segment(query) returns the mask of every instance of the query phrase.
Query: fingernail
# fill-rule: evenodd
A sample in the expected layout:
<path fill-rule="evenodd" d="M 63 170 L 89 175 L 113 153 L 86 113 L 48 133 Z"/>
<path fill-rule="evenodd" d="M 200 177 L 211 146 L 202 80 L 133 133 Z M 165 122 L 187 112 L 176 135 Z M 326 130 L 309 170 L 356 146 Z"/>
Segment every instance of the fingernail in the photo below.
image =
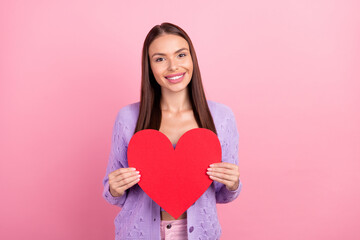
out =
<path fill-rule="evenodd" d="M 137 171 L 135 172 L 139 174 L 139 171 Z"/>
<path fill-rule="evenodd" d="M 208 165 L 211 167 L 212 167 L 215 165 L 213 164 Z"/>

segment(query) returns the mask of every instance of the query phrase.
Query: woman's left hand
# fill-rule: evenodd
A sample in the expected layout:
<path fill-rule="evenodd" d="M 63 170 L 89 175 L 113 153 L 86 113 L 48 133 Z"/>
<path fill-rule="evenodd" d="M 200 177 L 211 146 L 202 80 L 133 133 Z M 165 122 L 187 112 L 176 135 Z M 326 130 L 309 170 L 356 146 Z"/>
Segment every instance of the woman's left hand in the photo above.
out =
<path fill-rule="evenodd" d="M 216 163 L 209 165 L 211 166 L 207 169 L 207 173 L 211 179 L 224 184 L 228 190 L 233 191 L 237 189 L 239 185 L 239 179 L 240 175 L 239 173 L 238 166 L 235 164 L 224 162 L 219 162 L 221 163 Z"/>

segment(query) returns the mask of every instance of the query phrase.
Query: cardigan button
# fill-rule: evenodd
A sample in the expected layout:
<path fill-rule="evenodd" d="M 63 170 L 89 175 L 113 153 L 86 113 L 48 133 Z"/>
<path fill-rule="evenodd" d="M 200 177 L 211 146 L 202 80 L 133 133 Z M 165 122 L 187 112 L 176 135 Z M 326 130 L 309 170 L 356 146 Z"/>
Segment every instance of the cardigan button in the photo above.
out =
<path fill-rule="evenodd" d="M 169 224 L 167 225 L 167 229 L 169 229 L 173 226 L 170 224 Z"/>

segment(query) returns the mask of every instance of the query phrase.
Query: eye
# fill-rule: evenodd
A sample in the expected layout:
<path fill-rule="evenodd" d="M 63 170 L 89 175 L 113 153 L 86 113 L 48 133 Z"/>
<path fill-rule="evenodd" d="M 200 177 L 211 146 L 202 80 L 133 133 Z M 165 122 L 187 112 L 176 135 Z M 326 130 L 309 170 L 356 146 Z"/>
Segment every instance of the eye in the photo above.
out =
<path fill-rule="evenodd" d="M 181 55 L 187 56 L 186 55 L 185 53 L 181 53 L 180 55 L 179 53 L 179 57 Z"/>
<path fill-rule="evenodd" d="M 155 59 L 156 62 L 160 62 L 157 60 L 162 59 L 164 59 L 160 57 L 160 58 Z"/>

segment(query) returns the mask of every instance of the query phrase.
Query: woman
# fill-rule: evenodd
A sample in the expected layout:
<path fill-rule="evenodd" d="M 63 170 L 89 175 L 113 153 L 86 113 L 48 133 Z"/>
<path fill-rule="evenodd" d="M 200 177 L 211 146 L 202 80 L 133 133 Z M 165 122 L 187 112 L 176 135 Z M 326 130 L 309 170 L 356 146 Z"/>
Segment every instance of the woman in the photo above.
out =
<path fill-rule="evenodd" d="M 221 229 L 217 216 L 216 203 L 226 203 L 234 200 L 240 193 L 242 186 L 238 169 L 238 133 L 233 112 L 228 106 L 214 101 L 206 100 L 202 84 L 200 72 L 194 47 L 188 35 L 179 27 L 170 23 L 163 23 L 152 28 L 145 39 L 142 55 L 142 77 L 140 102 L 130 104 L 120 109 L 113 128 L 111 151 L 105 177 L 103 181 L 104 187 L 103 197 L 110 203 L 122 208 L 114 220 L 115 225 L 116 239 L 220 239 Z M 179 218 L 175 219 L 154 202 L 138 185 L 141 173 L 128 166 L 126 149 L 133 134 L 144 129 L 155 129 L 165 134 L 174 145 L 185 132 L 194 128 L 206 128 L 214 132 L 219 138 L 222 150 L 222 162 L 209 167 L 207 174 L 214 181 L 201 197 L 183 214 Z"/>

